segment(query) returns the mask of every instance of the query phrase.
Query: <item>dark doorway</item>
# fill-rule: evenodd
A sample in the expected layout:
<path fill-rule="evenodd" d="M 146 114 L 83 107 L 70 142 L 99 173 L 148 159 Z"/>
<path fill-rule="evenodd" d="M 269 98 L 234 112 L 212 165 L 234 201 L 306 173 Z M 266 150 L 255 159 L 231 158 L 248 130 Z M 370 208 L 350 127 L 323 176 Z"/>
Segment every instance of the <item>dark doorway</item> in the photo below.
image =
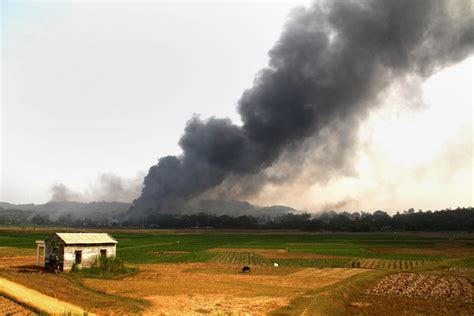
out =
<path fill-rule="evenodd" d="M 75 262 L 76 264 L 80 264 L 82 260 L 82 251 L 75 251 Z"/>
<path fill-rule="evenodd" d="M 105 249 L 101 249 L 100 252 L 101 257 L 106 257 L 107 255 L 107 250 Z"/>

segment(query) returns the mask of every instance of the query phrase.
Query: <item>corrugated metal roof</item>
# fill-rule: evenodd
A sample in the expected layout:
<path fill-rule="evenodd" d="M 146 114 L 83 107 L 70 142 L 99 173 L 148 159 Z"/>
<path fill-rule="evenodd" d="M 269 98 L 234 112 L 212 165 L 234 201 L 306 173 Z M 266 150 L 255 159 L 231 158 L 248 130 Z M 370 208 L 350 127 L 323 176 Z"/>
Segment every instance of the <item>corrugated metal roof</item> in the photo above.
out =
<path fill-rule="evenodd" d="M 67 244 L 95 244 L 114 243 L 118 242 L 107 233 L 56 233 L 57 236 Z"/>

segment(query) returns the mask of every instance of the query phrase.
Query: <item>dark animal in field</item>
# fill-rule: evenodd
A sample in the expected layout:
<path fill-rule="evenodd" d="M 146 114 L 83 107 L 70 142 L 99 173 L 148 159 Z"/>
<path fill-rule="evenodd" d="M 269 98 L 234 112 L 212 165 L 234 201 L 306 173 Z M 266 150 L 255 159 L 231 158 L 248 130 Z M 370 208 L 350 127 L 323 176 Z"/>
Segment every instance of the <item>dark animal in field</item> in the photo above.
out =
<path fill-rule="evenodd" d="M 356 267 L 359 268 L 360 266 L 360 262 L 358 261 L 352 261 L 352 267 Z"/>
<path fill-rule="evenodd" d="M 245 265 L 242 269 L 242 271 L 243 273 L 248 272 L 250 272 L 250 267 L 246 266 Z"/>

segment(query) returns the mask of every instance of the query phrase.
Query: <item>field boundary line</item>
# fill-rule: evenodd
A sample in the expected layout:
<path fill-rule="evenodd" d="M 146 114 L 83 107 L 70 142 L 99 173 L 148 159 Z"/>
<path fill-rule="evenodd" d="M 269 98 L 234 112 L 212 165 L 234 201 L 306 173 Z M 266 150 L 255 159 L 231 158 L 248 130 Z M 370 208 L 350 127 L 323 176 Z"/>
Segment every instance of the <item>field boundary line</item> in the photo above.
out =
<path fill-rule="evenodd" d="M 52 297 L 48 296 L 37 291 L 16 283 L 0 277 L 0 292 L 13 300 L 26 305 L 36 310 L 55 315 L 88 315 L 95 316 L 95 314 L 86 311 L 79 307 L 69 303 L 64 302 Z"/>
<path fill-rule="evenodd" d="M 145 248 L 151 246 L 168 245 L 177 244 L 177 242 L 170 242 L 166 243 L 160 243 L 152 244 L 140 245 L 134 246 L 120 247 L 120 250 L 126 249 L 139 248 Z"/>

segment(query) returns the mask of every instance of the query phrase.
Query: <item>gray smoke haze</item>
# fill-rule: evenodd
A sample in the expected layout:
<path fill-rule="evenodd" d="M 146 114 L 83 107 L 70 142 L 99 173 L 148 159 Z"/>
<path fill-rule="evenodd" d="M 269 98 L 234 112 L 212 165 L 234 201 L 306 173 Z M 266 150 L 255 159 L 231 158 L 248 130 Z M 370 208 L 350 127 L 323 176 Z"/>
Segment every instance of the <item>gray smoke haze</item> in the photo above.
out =
<path fill-rule="evenodd" d="M 51 193 L 50 202 L 67 201 L 85 202 L 102 201 L 114 201 L 128 203 L 132 202 L 135 197 L 139 194 L 142 188 L 142 182 L 144 174 L 139 173 L 134 177 L 130 178 L 126 178 L 110 173 L 104 173 L 99 175 L 95 181 L 91 183 L 88 189 L 83 192 L 76 191 L 61 183 L 54 184 L 50 189 Z"/>
<path fill-rule="evenodd" d="M 286 163 L 292 171 L 299 165 L 303 153 L 313 151 L 316 155 L 315 177 L 327 178 L 339 172 L 350 173 L 351 154 L 354 149 L 356 133 L 360 124 L 377 105 L 385 90 L 395 83 L 419 77 L 420 82 L 436 72 L 467 57 L 473 50 L 473 14 L 470 1 L 402 0 L 359 0 L 355 1 L 325 1 L 314 3 L 311 7 L 298 9 L 291 14 L 279 40 L 269 53 L 269 65 L 257 74 L 253 87 L 245 91 L 237 104 L 243 125 L 239 126 L 227 119 L 211 118 L 204 120 L 196 116 L 188 122 L 179 143 L 183 151 L 182 155 L 162 157 L 145 178 L 141 195 L 135 202 L 129 214 L 145 214 L 149 212 L 166 212 L 168 207 L 178 201 L 188 201 L 203 194 L 225 197 L 226 191 L 236 195 L 245 195 L 257 191 L 268 181 L 287 181 L 288 172 L 282 171 Z M 278 168 L 271 168 L 278 162 Z"/>
<path fill-rule="evenodd" d="M 50 188 L 51 194 L 50 202 L 67 201 L 84 201 L 84 199 L 83 195 L 78 192 L 76 192 L 71 189 L 65 185 L 61 183 L 56 183 Z"/>

